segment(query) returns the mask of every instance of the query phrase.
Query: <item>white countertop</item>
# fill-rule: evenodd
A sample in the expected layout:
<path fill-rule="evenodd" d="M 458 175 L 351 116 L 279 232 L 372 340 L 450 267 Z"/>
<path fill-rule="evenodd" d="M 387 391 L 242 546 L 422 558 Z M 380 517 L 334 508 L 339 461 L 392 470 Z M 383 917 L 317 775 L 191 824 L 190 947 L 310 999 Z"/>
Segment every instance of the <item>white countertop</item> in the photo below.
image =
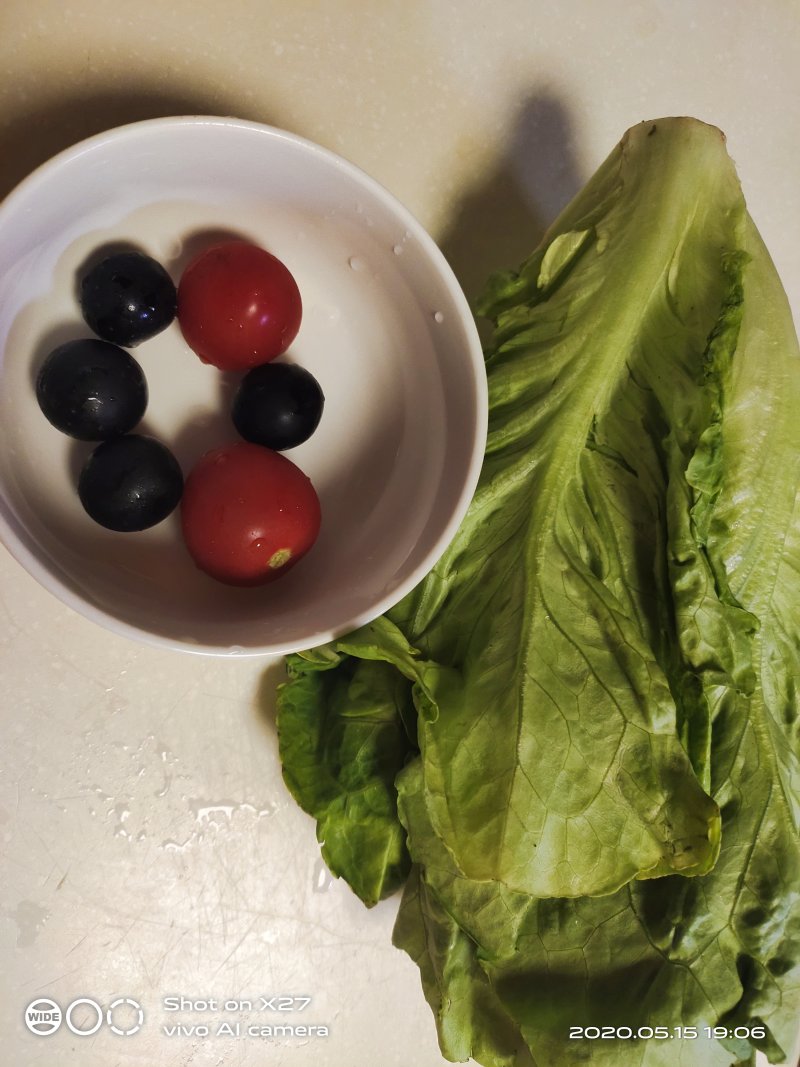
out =
<path fill-rule="evenodd" d="M 6 1063 L 91 1067 L 160 1063 L 164 1067 L 306 1067 L 442 1067 L 433 1024 L 414 963 L 390 945 L 396 899 L 368 911 L 322 868 L 312 821 L 296 808 L 281 780 L 271 708 L 280 666 L 250 659 L 205 659 L 128 643 L 72 613 L 39 587 L 5 551 L 0 549 L 0 664 L 3 755 L 0 779 L 0 829 L 4 853 L 0 932 L 0 1022 Z M 536 244 L 543 229 L 634 122 L 672 114 L 692 114 L 724 129 L 751 209 L 800 318 L 800 9 L 791 1 L 736 2 L 499 0 L 492 6 L 472 0 L 232 0 L 122 5 L 106 0 L 5 0 L 0 17 L 0 194 L 58 149 L 92 133 L 135 119 L 179 113 L 232 114 L 281 126 L 318 141 L 356 162 L 403 201 L 440 242 L 470 297 L 493 268 L 516 265 Z M 301 1021 L 331 1027 L 329 1036 L 290 1041 L 164 1033 L 163 1025 L 244 1020 L 246 1011 L 167 1012 L 163 998 L 254 1000 L 270 995 L 312 997 Z M 116 1037 L 105 1026 L 92 1037 L 75 1037 L 64 1028 L 45 1041 L 25 1031 L 22 1010 L 35 998 L 110 1000 L 118 995 L 142 1002 L 147 1020 L 136 1040 Z"/>

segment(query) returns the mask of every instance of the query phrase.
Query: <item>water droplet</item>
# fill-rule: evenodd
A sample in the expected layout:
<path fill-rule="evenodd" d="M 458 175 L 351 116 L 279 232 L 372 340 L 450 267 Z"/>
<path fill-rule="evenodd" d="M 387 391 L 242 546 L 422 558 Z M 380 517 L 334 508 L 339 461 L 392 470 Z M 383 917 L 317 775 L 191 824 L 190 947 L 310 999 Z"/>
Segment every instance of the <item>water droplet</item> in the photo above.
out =
<path fill-rule="evenodd" d="M 318 893 L 327 892 L 333 882 L 333 878 L 328 868 L 322 859 L 317 859 L 314 869 L 313 878 L 313 892 Z"/>
<path fill-rule="evenodd" d="M 393 251 L 395 255 L 400 256 L 403 252 L 403 248 L 401 244 L 395 244 L 393 247 Z"/>
<path fill-rule="evenodd" d="M 119 803 L 106 814 L 115 815 L 117 819 L 117 823 L 114 829 L 114 836 L 129 838 L 130 834 L 124 825 L 130 816 L 130 811 L 125 804 Z"/>
<path fill-rule="evenodd" d="M 435 322 L 441 324 L 444 320 L 444 314 L 440 311 L 436 311 L 433 316 Z"/>
<path fill-rule="evenodd" d="M 157 798 L 162 798 L 167 795 L 168 792 L 172 783 L 172 777 L 166 773 L 164 776 L 164 782 L 162 788 L 153 794 Z"/>
<path fill-rule="evenodd" d="M 206 823 L 212 820 L 214 816 L 223 815 L 229 821 L 232 817 L 234 812 L 238 806 L 234 801 L 223 800 L 218 802 L 208 801 L 192 801 L 190 805 L 197 823 Z"/>
<path fill-rule="evenodd" d="M 351 269 L 355 271 L 363 271 L 366 265 L 363 260 L 356 256 L 354 256 L 349 258 L 348 263 Z"/>
<path fill-rule="evenodd" d="M 173 839 L 168 839 L 162 842 L 158 847 L 164 851 L 175 852 L 184 852 L 194 839 L 194 835 L 190 835 L 185 841 L 179 842 Z"/>

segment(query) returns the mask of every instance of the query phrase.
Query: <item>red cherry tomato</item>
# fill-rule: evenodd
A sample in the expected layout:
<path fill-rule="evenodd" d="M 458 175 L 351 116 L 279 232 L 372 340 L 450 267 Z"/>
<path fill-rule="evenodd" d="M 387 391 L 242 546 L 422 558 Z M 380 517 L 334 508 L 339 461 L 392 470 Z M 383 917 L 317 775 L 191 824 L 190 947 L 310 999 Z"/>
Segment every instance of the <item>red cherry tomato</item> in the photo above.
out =
<path fill-rule="evenodd" d="M 302 308 L 300 293 L 292 274 L 282 262 L 264 249 L 244 241 L 234 240 L 209 248 L 194 259 L 184 271 L 178 287 L 178 320 L 186 342 L 202 360 L 224 370 L 246 370 L 269 361 L 284 352 L 294 339 L 300 327 Z"/>
<path fill-rule="evenodd" d="M 276 579 L 293 567 L 311 548 L 319 533 L 321 515 L 318 497 L 308 477 L 285 456 L 259 445 L 238 442 L 206 453 L 197 463 L 186 480 L 181 505 L 182 531 L 187 548 L 198 567 L 212 577 L 231 585 L 259 585 Z"/>

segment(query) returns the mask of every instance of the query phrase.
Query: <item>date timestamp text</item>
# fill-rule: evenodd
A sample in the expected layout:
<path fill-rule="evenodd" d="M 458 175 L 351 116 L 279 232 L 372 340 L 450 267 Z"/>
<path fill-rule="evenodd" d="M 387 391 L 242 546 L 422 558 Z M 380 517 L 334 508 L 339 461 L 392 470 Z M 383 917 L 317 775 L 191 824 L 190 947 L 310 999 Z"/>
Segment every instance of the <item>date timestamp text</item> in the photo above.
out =
<path fill-rule="evenodd" d="M 605 1039 L 640 1040 L 662 1040 L 677 1039 L 692 1040 L 704 1037 L 708 1039 L 721 1040 L 729 1039 L 762 1040 L 766 1038 L 766 1029 L 762 1026 L 743 1026 L 729 1027 L 718 1025 L 716 1026 L 639 1026 L 635 1028 L 624 1026 L 573 1026 L 569 1028 L 569 1038 L 590 1040 Z"/>

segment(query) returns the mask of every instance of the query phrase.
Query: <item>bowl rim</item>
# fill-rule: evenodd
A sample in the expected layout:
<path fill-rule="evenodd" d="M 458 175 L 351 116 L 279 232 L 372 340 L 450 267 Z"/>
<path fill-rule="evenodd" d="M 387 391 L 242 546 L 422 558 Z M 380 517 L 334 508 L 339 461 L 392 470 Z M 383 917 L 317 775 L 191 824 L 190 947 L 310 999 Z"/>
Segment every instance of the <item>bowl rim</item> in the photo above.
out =
<path fill-rule="evenodd" d="M 398 603 L 431 571 L 454 538 L 473 497 L 483 463 L 488 424 L 488 391 L 482 347 L 470 305 L 445 255 L 419 220 L 393 193 L 354 162 L 303 136 L 277 126 L 232 116 L 183 114 L 139 120 L 107 129 L 63 149 L 31 170 L 0 202 L 0 234 L 6 218 L 24 198 L 35 194 L 37 186 L 47 181 L 58 167 L 110 141 L 122 141 L 161 128 L 214 126 L 245 129 L 296 145 L 333 165 L 392 210 L 419 243 L 448 290 L 465 337 L 466 362 L 472 370 L 476 414 L 473 439 L 461 490 L 450 515 L 433 545 L 418 565 L 389 591 L 375 601 L 373 606 L 334 628 L 318 632 L 301 642 L 294 640 L 247 648 L 236 646 L 195 643 L 157 634 L 121 619 L 76 592 L 55 570 L 51 570 L 28 545 L 31 539 L 17 529 L 20 523 L 9 504 L 0 496 L 0 539 L 14 559 L 46 590 L 71 609 L 110 632 L 149 646 L 203 656 L 252 658 L 275 657 L 313 648 L 342 636 L 370 622 Z"/>

